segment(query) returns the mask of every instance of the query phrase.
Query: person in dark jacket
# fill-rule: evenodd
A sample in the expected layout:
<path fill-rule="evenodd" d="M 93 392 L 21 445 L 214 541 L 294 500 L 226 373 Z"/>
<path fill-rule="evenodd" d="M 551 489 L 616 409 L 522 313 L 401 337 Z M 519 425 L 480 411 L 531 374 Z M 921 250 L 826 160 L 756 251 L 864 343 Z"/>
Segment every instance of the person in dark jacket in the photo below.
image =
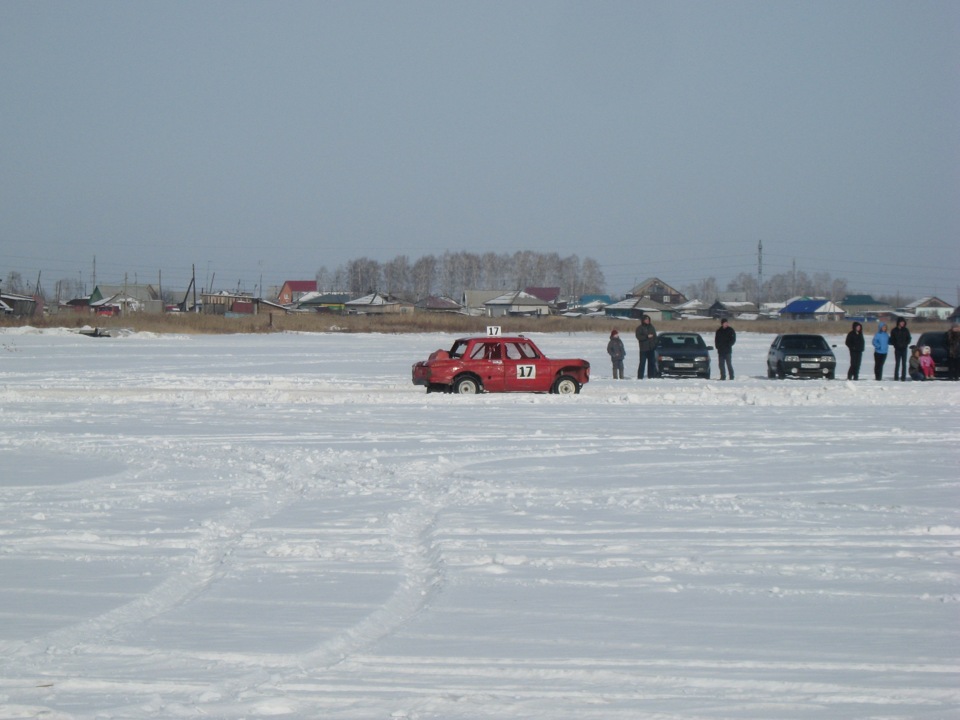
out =
<path fill-rule="evenodd" d="M 955 323 L 946 334 L 946 343 L 948 351 L 948 357 L 949 379 L 955 381 L 960 379 L 960 323 Z"/>
<path fill-rule="evenodd" d="M 895 354 L 895 365 L 894 380 L 906 381 L 906 377 L 909 349 L 912 337 L 906 326 L 906 320 L 900 317 L 897 321 L 896 326 L 890 334 L 890 344 L 893 346 Z"/>
<path fill-rule="evenodd" d="M 846 336 L 845 343 L 849 350 L 850 358 L 850 365 L 847 375 L 847 380 L 859 380 L 859 373 L 863 354 L 865 347 L 865 341 L 862 330 L 862 325 L 858 322 L 853 322 L 851 331 Z"/>
<path fill-rule="evenodd" d="M 910 346 L 911 356 L 908 362 L 908 374 L 911 380 L 918 381 L 924 380 L 924 377 L 920 362 L 921 356 L 921 349 L 914 345 Z"/>
<path fill-rule="evenodd" d="M 882 374 L 889 347 L 889 336 L 886 323 L 880 323 L 877 331 L 873 337 L 872 342 L 874 348 L 875 366 L 875 379 L 879 382 L 882 378 Z"/>
<path fill-rule="evenodd" d="M 648 315 L 643 315 L 641 323 L 637 328 L 635 332 L 639 345 L 640 359 L 638 371 L 638 379 L 644 379 L 644 371 L 646 366 L 650 380 L 658 377 L 656 363 L 655 350 L 657 342 L 657 332 Z"/>
<path fill-rule="evenodd" d="M 720 380 L 726 380 L 729 372 L 729 379 L 734 381 L 734 372 L 731 361 L 732 355 L 732 348 L 736 341 L 736 334 L 734 329 L 730 327 L 726 318 L 720 320 L 720 326 L 715 333 L 714 343 L 718 356 L 720 376 Z"/>
<path fill-rule="evenodd" d="M 607 351 L 611 358 L 613 371 L 613 379 L 624 379 L 624 369 L 625 347 L 616 329 L 612 329 L 607 347 Z"/>

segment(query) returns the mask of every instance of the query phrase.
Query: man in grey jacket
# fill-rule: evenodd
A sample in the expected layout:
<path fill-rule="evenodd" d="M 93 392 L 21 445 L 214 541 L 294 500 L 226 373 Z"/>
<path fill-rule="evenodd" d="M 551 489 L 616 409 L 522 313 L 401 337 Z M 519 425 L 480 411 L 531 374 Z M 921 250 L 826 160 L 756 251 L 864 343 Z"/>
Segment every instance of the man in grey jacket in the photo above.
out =
<path fill-rule="evenodd" d="M 638 371 L 638 379 L 644 379 L 645 367 L 646 365 L 648 377 L 652 379 L 659 377 L 656 364 L 655 350 L 657 342 L 657 332 L 648 315 L 643 315 L 641 323 L 637 328 L 635 333 L 639 344 L 640 361 Z"/>

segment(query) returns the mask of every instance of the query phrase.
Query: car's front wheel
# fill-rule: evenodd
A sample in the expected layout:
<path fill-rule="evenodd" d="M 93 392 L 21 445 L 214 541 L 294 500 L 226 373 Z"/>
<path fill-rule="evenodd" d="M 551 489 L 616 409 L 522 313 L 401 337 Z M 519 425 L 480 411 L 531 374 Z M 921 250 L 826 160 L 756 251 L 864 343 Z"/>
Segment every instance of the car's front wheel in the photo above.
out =
<path fill-rule="evenodd" d="M 782 363 L 778 363 L 777 368 L 777 377 L 780 379 L 785 379 L 786 373 Z"/>
<path fill-rule="evenodd" d="M 477 394 L 482 390 L 479 382 L 476 378 L 469 376 L 462 376 L 455 381 L 452 387 L 452 392 L 456 394 Z"/>
<path fill-rule="evenodd" d="M 580 392 L 581 385 L 572 377 L 568 376 L 561 376 L 554 384 L 553 389 L 553 393 L 562 395 L 577 394 Z"/>

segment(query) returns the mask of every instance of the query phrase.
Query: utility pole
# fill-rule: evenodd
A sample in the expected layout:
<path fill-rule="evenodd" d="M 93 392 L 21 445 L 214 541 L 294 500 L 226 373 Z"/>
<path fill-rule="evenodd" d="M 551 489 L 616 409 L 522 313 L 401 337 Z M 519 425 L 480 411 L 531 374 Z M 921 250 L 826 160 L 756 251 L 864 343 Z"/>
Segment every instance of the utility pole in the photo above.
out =
<path fill-rule="evenodd" d="M 763 281 L 762 249 L 762 240 L 758 240 L 758 278 L 757 301 L 758 312 L 760 311 L 762 303 Z"/>

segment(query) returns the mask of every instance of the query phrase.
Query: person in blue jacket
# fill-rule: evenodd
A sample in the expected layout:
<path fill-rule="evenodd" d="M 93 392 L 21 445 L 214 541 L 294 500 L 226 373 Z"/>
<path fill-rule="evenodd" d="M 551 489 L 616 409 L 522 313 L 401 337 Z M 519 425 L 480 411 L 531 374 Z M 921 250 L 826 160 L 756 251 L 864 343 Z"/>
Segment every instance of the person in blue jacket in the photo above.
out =
<path fill-rule="evenodd" d="M 887 331 L 887 325 L 884 323 L 880 323 L 879 327 L 873 338 L 872 342 L 874 349 L 875 368 L 874 366 L 875 378 L 877 381 L 881 381 L 883 369 L 889 349 L 890 337 Z"/>

